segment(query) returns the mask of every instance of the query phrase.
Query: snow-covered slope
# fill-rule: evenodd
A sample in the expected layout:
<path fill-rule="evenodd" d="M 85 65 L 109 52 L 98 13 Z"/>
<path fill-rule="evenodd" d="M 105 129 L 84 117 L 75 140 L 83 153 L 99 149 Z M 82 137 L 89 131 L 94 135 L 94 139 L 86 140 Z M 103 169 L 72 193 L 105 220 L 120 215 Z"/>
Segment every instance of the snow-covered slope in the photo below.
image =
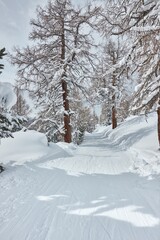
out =
<path fill-rule="evenodd" d="M 50 146 L 48 146 L 47 139 L 44 134 L 37 132 L 33 130 L 31 130 L 24 132 L 25 131 L 20 131 L 13 134 L 14 138 L 7 138 L 1 139 L 0 152 L 0 162 L 2 162 L 5 166 L 5 164 L 10 163 L 13 165 L 19 165 L 23 164 L 27 162 L 31 162 L 37 160 L 43 159 L 43 158 L 48 156 L 49 155 L 55 155 L 61 151 L 62 151 L 62 148 L 58 147 L 58 145 L 54 144 L 50 144 Z"/>
<path fill-rule="evenodd" d="M 48 146 L 44 135 L 33 131 L 15 133 L 15 139 L 2 139 L 2 143 L 0 147 L 0 158 L 7 170 L 0 174 L 0 240 L 100 240 L 160 240 L 160 205 L 159 162 L 160 162 L 156 132 L 156 114 L 151 114 L 146 122 L 144 117 L 132 117 L 113 131 L 110 127 L 98 127 L 96 131 L 92 134 L 86 134 L 84 143 L 76 149 L 73 145 L 65 144 L 61 143 Z"/>
<path fill-rule="evenodd" d="M 133 170 L 143 175 L 148 175 L 156 173 L 160 173 L 160 155 L 158 139 L 157 130 L 157 117 L 156 113 L 152 113 L 147 117 L 143 115 L 138 117 L 139 116 L 133 116 L 129 118 L 115 129 L 113 131 L 110 126 L 106 128 L 99 126 L 96 131 L 102 133 L 104 138 L 108 139 L 111 143 L 112 147 L 114 146 L 118 149 L 124 150 L 128 151 L 133 159 Z"/>

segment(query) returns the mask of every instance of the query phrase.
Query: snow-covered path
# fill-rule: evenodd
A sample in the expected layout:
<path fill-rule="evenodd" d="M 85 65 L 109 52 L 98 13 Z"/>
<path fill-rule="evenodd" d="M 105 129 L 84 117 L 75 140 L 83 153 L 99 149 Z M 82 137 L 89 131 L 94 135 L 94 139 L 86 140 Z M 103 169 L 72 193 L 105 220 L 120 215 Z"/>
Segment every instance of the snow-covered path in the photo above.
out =
<path fill-rule="evenodd" d="M 0 175 L 0 187 L 1 191 L 0 198 L 0 239 L 3 240 L 160 240 L 160 186 L 158 174 L 149 179 L 130 172 L 130 168 L 132 164 L 133 158 L 127 151 L 122 151 L 115 145 L 105 138 L 103 140 L 103 134 L 96 133 L 87 137 L 85 141 L 76 151 L 75 156 L 69 156 L 64 157 L 64 153 L 59 153 L 58 158 L 49 156 L 39 161 L 27 163 L 23 166 L 12 167 Z"/>

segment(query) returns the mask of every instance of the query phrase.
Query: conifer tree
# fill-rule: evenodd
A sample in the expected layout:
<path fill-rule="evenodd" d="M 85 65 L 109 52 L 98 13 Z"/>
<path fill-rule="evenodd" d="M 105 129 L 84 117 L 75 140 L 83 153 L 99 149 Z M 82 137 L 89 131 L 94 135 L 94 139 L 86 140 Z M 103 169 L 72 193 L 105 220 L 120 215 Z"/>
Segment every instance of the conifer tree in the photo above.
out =
<path fill-rule="evenodd" d="M 11 124 L 11 123 L 7 117 L 3 114 L 2 113 L 2 109 L 0 105 L 1 110 L 0 113 L 0 139 L 6 137 L 12 136 L 12 135 L 9 128 L 10 128 Z M 0 51 L 0 59 L 1 59 L 6 55 L 5 50 L 5 48 L 2 48 Z M 5 67 L 4 66 L 3 64 L 0 64 L 0 70 L 1 70 Z M 0 71 L 0 75 L 2 72 L 2 71 Z"/>
<path fill-rule="evenodd" d="M 1 113 L 0 115 L 0 140 L 3 136 L 2 137 L 2 133 L 4 129 L 1 129 L 6 127 L 2 124 L 1 123 L 2 122 L 4 121 L 4 116 L 1 117 Z M 0 50 L 0 59 L 4 58 L 2 57 L 6 55 L 5 52 L 5 48 L 4 48 Z M 0 173 L 4 171 L 4 167 L 0 165 Z M 0 70 L 3 69 L 4 67 L 4 65 L 2 64 L 0 64 Z M 0 75 L 2 72 L 0 71 Z M 8 131 L 7 127 L 6 130 Z M 7 119 L 6 120 L 7 122 Z"/>
<path fill-rule="evenodd" d="M 6 55 L 5 50 L 5 48 L 1 48 L 3 49 L 0 49 L 0 59 L 4 58 L 2 57 Z M 0 75 L 2 72 L 1 71 L 4 67 L 4 65 L 2 64 L 0 64 Z"/>
<path fill-rule="evenodd" d="M 16 97 L 14 92 L 13 87 L 10 83 L 6 83 L 4 82 L 2 83 L 0 82 L 0 124 L 0 138 L 13 137 L 12 132 L 14 132 L 20 130 L 22 127 L 23 123 L 25 120 L 20 117 L 14 116 L 11 114 L 10 110 L 16 101 L 15 102 Z M 0 49 L 0 59 L 1 59 L 6 55 L 5 50 L 5 48 L 4 47 L 1 51 Z M 0 64 L 0 69 L 3 69 L 5 65 L 1 64 Z"/>
<path fill-rule="evenodd" d="M 136 114 L 140 112 L 147 113 L 152 110 L 157 110 L 158 116 L 158 126 L 160 126 L 160 111 L 159 107 L 160 91 L 160 61 L 159 57 L 160 47 L 160 22 L 159 18 L 160 6 L 160 1 L 155 0 L 149 1 L 141 0 L 130 0 L 118 1 L 110 0 L 111 4 L 105 8 L 101 15 L 102 17 L 101 24 L 103 31 L 106 29 L 114 36 L 120 35 L 124 36 L 129 35 L 131 40 L 128 45 L 128 53 L 124 57 L 123 62 L 125 63 L 125 67 L 129 69 L 134 65 L 134 70 L 132 69 L 132 73 L 135 72 L 139 80 L 139 85 L 132 101 L 132 112 Z M 158 127 L 158 137 L 160 140 L 160 127 Z"/>
<path fill-rule="evenodd" d="M 98 64 L 97 67 L 95 75 L 96 79 L 95 88 L 98 89 L 97 94 L 97 96 L 102 104 L 102 114 L 100 120 L 104 123 L 108 125 L 108 124 L 112 124 L 112 129 L 115 129 L 117 127 L 118 117 L 120 118 L 123 106 L 121 105 L 122 95 L 128 90 L 125 90 L 125 85 L 128 80 L 127 79 L 127 74 L 126 70 L 123 70 L 123 63 L 120 63 L 124 56 L 126 51 L 125 49 L 125 45 L 120 42 L 118 38 L 112 39 L 111 37 L 108 39 L 104 39 L 105 43 L 102 47 L 102 52 L 99 58 L 100 59 Z M 106 119 L 103 118 L 106 117 Z"/>
<path fill-rule="evenodd" d="M 69 89 L 72 84 L 75 87 L 80 86 L 83 80 L 88 77 L 91 68 L 93 63 L 93 55 L 90 50 L 93 46 L 93 41 L 89 31 L 87 35 L 84 31 L 84 27 L 87 25 L 91 29 L 97 8 L 88 7 L 85 9 L 75 9 L 69 0 L 57 0 L 53 1 L 49 1 L 45 8 L 37 7 L 37 18 L 31 20 L 32 30 L 30 38 L 35 44 L 28 46 L 22 50 L 18 49 L 15 49 L 15 54 L 12 58 L 12 63 L 17 65 L 19 68 L 18 74 L 19 78 L 19 83 L 33 92 L 35 97 L 37 97 L 38 104 L 42 107 L 44 112 L 45 111 L 52 108 L 51 106 L 57 97 L 57 93 L 54 95 L 55 91 L 60 93 L 61 97 L 58 100 L 63 107 L 63 111 L 60 108 L 56 110 L 63 113 L 64 131 L 64 141 L 69 143 L 71 140 L 71 128 L 70 115 L 71 111 L 69 101 L 70 94 Z M 54 121 L 56 119 L 51 119 L 50 123 Z"/>

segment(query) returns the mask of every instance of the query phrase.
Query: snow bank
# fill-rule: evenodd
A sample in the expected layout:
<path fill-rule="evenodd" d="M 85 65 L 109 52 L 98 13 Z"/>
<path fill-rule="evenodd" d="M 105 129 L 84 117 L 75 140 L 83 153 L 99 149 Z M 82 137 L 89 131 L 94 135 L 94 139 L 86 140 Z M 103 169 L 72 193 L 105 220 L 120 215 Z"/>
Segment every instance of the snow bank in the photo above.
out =
<path fill-rule="evenodd" d="M 145 145 L 147 144 L 148 146 L 148 141 L 144 139 L 150 134 L 157 131 L 157 118 L 156 114 L 150 114 L 147 119 L 144 115 L 142 116 L 134 116 L 127 119 L 126 120 L 126 121 L 119 125 L 116 129 L 112 130 L 109 126 L 106 132 L 106 136 L 116 144 L 123 150 L 125 150 L 129 148 L 130 147 L 132 147 L 142 139 L 143 139 L 143 144 Z M 159 138 L 155 137 L 154 144 L 155 149 L 158 148 L 158 139 Z"/>
<path fill-rule="evenodd" d="M 105 132 L 106 128 L 106 126 L 104 126 L 97 124 L 96 128 L 94 132 L 97 133 L 101 133 Z"/>
<path fill-rule="evenodd" d="M 135 160 L 132 168 L 134 172 L 137 172 L 144 176 L 147 176 L 151 174 L 155 174 L 160 173 L 160 152 L 157 148 L 158 144 L 156 127 L 155 125 L 155 129 L 146 136 L 136 143 L 133 146 L 130 150 Z"/>
<path fill-rule="evenodd" d="M 65 149 L 65 153 L 66 151 L 69 155 L 73 155 L 73 154 L 76 149 L 76 145 L 72 143 L 71 143 L 60 142 L 56 143 L 56 145 L 63 149 L 64 151 Z"/>
<path fill-rule="evenodd" d="M 128 151 L 133 159 L 133 164 L 132 171 L 137 172 L 144 176 L 160 173 L 160 151 L 158 150 L 159 142 L 158 144 L 157 127 L 157 113 L 151 113 L 147 118 L 143 115 L 144 116 L 135 116 L 129 117 L 126 121 L 119 125 L 116 129 L 112 130 L 111 126 L 105 127 L 98 126 L 95 133 L 103 133 L 103 137 L 109 139 L 111 145 L 120 150 Z"/>
<path fill-rule="evenodd" d="M 12 164 L 19 164 L 17 165 L 23 164 L 27 161 L 34 161 L 43 157 L 49 154 L 54 153 L 60 152 L 62 149 L 55 144 L 51 144 L 49 148 L 46 136 L 43 134 L 32 130 L 24 132 L 22 131 L 17 132 L 13 134 L 14 138 L 7 138 L 1 139 L 0 152 L 0 161 L 4 164 L 11 162 L 15 162 Z"/>
<path fill-rule="evenodd" d="M 93 138 L 96 142 L 97 137 L 101 139 L 100 141 L 104 146 L 109 147 L 111 152 L 108 153 L 110 157 L 118 151 L 122 152 L 126 151 L 128 155 L 131 159 L 132 164 L 131 171 L 138 173 L 145 176 L 152 174 L 160 173 L 160 152 L 158 149 L 157 124 L 157 118 L 156 113 L 152 113 L 146 120 L 145 116 L 135 117 L 131 117 L 117 127 L 116 129 L 112 130 L 110 126 L 106 127 L 102 126 L 97 126 L 97 128 L 93 134 L 86 134 L 86 138 L 91 139 Z M 52 143 L 48 146 L 47 140 L 44 134 L 34 131 L 29 131 L 25 132 L 21 131 L 14 134 L 14 138 L 7 138 L 1 140 L 0 151 L 0 160 L 4 165 L 10 162 L 13 162 L 13 164 L 23 164 L 27 161 L 36 161 L 34 160 L 44 161 L 45 158 L 47 162 L 48 161 L 56 159 L 64 158 L 63 167 L 67 156 L 69 157 L 74 155 L 74 152 L 76 148 L 74 144 L 63 143 L 61 142 L 56 144 Z M 79 162 L 79 170 L 82 166 L 83 158 Z M 96 162 L 96 155 L 94 152 L 93 154 L 92 161 L 94 158 Z M 107 158 L 104 155 L 104 165 Z M 73 157 L 70 164 L 73 165 Z M 82 145 L 82 148 L 85 143 L 85 141 Z M 103 155 L 103 152 L 100 154 Z M 59 164 L 63 163 L 56 163 Z"/>

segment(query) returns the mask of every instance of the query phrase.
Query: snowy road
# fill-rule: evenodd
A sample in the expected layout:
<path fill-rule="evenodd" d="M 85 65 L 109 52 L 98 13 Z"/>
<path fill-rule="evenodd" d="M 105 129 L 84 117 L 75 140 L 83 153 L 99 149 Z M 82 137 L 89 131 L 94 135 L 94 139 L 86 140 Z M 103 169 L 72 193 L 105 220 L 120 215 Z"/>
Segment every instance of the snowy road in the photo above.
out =
<path fill-rule="evenodd" d="M 151 178 L 143 177 L 129 171 L 132 165 L 133 157 L 126 151 L 121 151 L 118 146 L 114 145 L 101 134 L 96 133 L 87 137 L 85 142 L 78 148 L 73 156 L 68 156 L 64 157 L 64 153 L 59 154 L 58 158 L 49 156 L 42 160 L 28 163 L 23 166 L 16 166 L 10 168 L 0 175 L 0 237 L 1 240 L 160 240 L 160 180 L 157 174 Z"/>

